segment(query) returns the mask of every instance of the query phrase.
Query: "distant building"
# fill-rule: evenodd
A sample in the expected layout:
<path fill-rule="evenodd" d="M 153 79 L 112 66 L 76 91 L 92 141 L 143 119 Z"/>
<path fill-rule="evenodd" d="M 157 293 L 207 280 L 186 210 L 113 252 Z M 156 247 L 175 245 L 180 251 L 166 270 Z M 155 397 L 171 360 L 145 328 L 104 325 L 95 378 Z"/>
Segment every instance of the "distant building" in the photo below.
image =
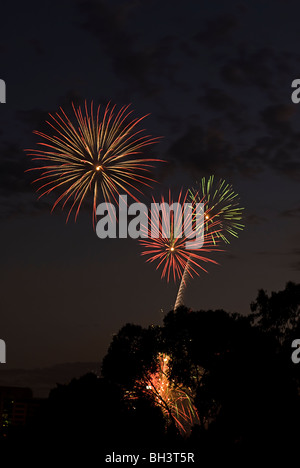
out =
<path fill-rule="evenodd" d="M 0 386 L 0 437 L 6 437 L 10 427 L 24 426 L 30 424 L 40 407 L 43 400 L 41 399 L 33 398 L 33 394 L 30 388 Z"/>

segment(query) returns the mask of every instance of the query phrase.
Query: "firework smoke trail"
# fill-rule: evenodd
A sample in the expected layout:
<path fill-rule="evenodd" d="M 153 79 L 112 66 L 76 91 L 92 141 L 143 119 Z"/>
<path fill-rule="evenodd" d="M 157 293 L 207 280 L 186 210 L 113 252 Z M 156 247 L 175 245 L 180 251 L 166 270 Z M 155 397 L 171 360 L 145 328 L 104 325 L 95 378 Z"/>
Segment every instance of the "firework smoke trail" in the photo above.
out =
<path fill-rule="evenodd" d="M 184 216 L 183 205 L 186 203 L 189 191 L 183 197 L 181 191 L 175 204 L 169 191 L 168 204 L 163 196 L 158 204 L 153 197 L 151 208 L 151 215 L 147 218 L 152 230 L 152 219 L 156 220 L 153 231 L 149 236 L 149 226 L 142 226 L 142 231 L 145 237 L 138 241 L 144 248 L 141 255 L 148 256 L 146 261 L 152 263 L 157 263 L 156 269 L 162 269 L 161 278 L 166 278 L 169 283 L 171 277 L 175 283 L 177 279 L 181 279 L 185 268 L 186 268 L 188 276 L 193 277 L 194 274 L 199 275 L 198 268 L 206 272 L 203 263 L 218 263 L 206 255 L 218 249 L 218 242 L 212 241 L 210 232 L 203 232 L 203 243 L 202 247 L 187 251 L 185 243 L 189 240 L 182 231 L 182 227 L 185 226 L 187 231 L 193 226 L 194 215 L 193 210 Z M 169 212 L 165 207 L 166 203 L 169 206 L 175 206 L 174 212 Z M 211 233 L 218 223 L 211 222 Z M 166 233 L 164 229 L 168 224 L 170 227 L 170 232 Z M 160 211 L 161 206 L 161 222 L 159 221 Z M 188 268 L 185 267 L 188 261 Z"/>
<path fill-rule="evenodd" d="M 92 102 L 89 110 L 86 101 L 83 112 L 80 106 L 77 108 L 72 104 L 74 115 L 72 122 L 62 108 L 53 116 L 49 114 L 52 120 L 45 122 L 50 126 L 51 133 L 47 134 L 36 131 L 34 133 L 41 137 L 42 141 L 38 142 L 40 149 L 27 150 L 33 161 L 37 161 L 39 165 L 29 170 L 36 170 L 41 172 L 40 177 L 33 181 L 41 186 L 36 190 L 41 193 L 39 197 L 61 190 L 62 192 L 53 205 L 52 210 L 62 201 L 62 209 L 67 203 L 71 204 L 67 217 L 67 222 L 74 208 L 76 220 L 82 204 L 88 193 L 92 193 L 92 201 L 93 226 L 96 220 L 96 208 L 99 192 L 107 202 L 114 200 L 121 190 L 138 202 L 134 192 L 142 193 L 140 186 L 150 186 L 154 180 L 148 177 L 147 173 L 151 170 L 153 162 L 162 161 L 157 159 L 147 159 L 139 157 L 142 148 L 153 144 L 160 139 L 142 134 L 143 131 L 135 128 L 146 116 L 132 119 L 129 106 L 124 106 L 118 112 L 108 104 L 101 116 L 100 105 L 94 114 Z"/>
<path fill-rule="evenodd" d="M 174 307 L 174 311 L 175 310 L 180 306 L 183 305 L 184 302 L 183 297 L 184 299 L 184 294 L 187 284 L 188 279 L 189 277 L 188 270 L 190 262 L 190 260 L 188 259 L 185 266 L 181 280 L 176 299 Z"/>
<path fill-rule="evenodd" d="M 241 222 L 244 208 L 239 205 L 238 195 L 233 190 L 232 186 L 222 179 L 215 183 L 213 174 L 208 179 L 202 178 L 201 183 L 195 188 L 190 191 L 190 197 L 193 202 L 204 202 L 204 214 L 205 232 L 207 236 L 211 238 L 211 242 L 214 244 L 220 239 L 226 243 L 230 243 L 229 239 L 227 235 L 238 237 L 238 231 L 243 229 L 244 225 Z M 189 264 L 189 258 L 182 275 L 181 281 L 174 307 L 174 310 L 181 305 L 183 305 L 183 298 L 187 283 Z M 217 224 L 218 229 L 214 228 Z"/>

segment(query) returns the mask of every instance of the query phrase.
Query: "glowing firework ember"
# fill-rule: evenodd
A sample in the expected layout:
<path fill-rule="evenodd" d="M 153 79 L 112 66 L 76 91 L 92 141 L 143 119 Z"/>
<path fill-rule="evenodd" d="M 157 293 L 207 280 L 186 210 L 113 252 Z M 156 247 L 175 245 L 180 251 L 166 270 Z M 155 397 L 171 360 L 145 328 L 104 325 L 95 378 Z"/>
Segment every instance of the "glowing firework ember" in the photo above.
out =
<path fill-rule="evenodd" d="M 131 196 L 134 200 L 138 201 L 133 192 L 142 193 L 141 187 L 150 185 L 154 180 L 148 177 L 147 172 L 151 171 L 152 163 L 161 160 L 153 159 L 145 159 L 138 156 L 143 148 L 154 143 L 159 139 L 141 133 L 145 130 L 136 130 L 137 125 L 147 116 L 133 119 L 129 116 L 133 112 L 128 110 L 129 106 L 122 107 L 119 111 L 115 111 L 115 105 L 111 108 L 107 105 L 101 117 L 99 106 L 94 114 L 92 102 L 89 110 L 86 103 L 83 112 L 80 106 L 76 109 L 73 104 L 74 117 L 72 122 L 62 109 L 53 116 L 49 114 L 52 120 L 46 123 L 51 127 L 52 134 L 47 134 L 35 131 L 44 140 L 38 143 L 41 148 L 36 150 L 29 150 L 33 161 L 43 162 L 38 166 L 29 170 L 40 170 L 42 175 L 33 182 L 41 184 L 38 190 L 41 197 L 55 191 L 61 190 L 62 192 L 53 205 L 52 210 L 62 201 L 62 209 L 70 202 L 67 220 L 75 209 L 75 221 L 82 204 L 90 191 L 92 193 L 93 223 L 95 222 L 97 201 L 100 192 L 106 202 L 115 199 L 120 190 Z"/>
<path fill-rule="evenodd" d="M 178 199 L 174 204 L 171 198 L 171 194 L 169 194 L 169 199 L 167 204 L 163 196 L 160 203 L 156 203 L 154 199 L 152 205 L 151 218 L 157 218 L 161 215 L 162 220 L 156 224 L 156 232 L 152 232 L 150 238 L 148 235 L 148 226 L 143 227 L 145 233 L 148 238 L 142 239 L 138 242 L 144 247 L 142 254 L 149 256 L 146 262 L 157 262 L 156 269 L 162 268 L 161 278 L 165 277 L 169 281 L 171 276 L 176 283 L 176 279 L 181 278 L 188 261 L 188 273 L 191 278 L 195 274 L 199 274 L 198 269 L 206 271 L 202 264 L 203 262 L 218 263 L 206 256 L 206 254 L 216 250 L 217 243 L 212 241 L 212 233 L 216 233 L 213 228 L 219 223 L 211 222 L 211 230 L 203 232 L 203 244 L 198 248 L 194 247 L 193 250 L 187 250 L 186 247 L 187 238 L 185 232 L 193 231 L 194 217 L 195 215 L 193 211 L 186 213 L 183 208 L 188 196 L 188 191 L 183 198 L 181 192 Z M 174 211 L 167 210 L 164 206 L 173 206 L 175 207 Z M 167 224 L 171 227 L 167 235 L 164 229 Z M 185 225 L 185 231 L 181 228 Z M 159 211 L 159 205 L 162 209 Z M 203 224 L 201 228 L 203 231 Z"/>
<path fill-rule="evenodd" d="M 167 426 L 173 420 L 181 433 L 187 433 L 194 424 L 199 424 L 199 417 L 197 411 L 190 398 L 190 390 L 185 388 L 181 385 L 177 385 L 169 379 L 169 356 L 163 353 L 158 355 L 157 363 L 157 371 L 136 382 L 135 388 L 134 392 L 130 394 L 129 399 L 134 399 L 138 393 L 142 393 L 151 399 L 153 403 L 161 408 L 165 418 Z"/>

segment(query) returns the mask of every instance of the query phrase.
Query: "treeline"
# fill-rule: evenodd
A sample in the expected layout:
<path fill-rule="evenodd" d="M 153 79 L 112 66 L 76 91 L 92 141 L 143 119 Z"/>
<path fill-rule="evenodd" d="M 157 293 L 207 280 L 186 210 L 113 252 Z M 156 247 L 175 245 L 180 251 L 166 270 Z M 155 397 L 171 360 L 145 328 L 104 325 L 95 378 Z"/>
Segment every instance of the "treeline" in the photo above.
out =
<path fill-rule="evenodd" d="M 11 436 L 12 444 L 25 443 L 28 450 L 42 449 L 50 454 L 59 449 L 75 457 L 96 453 L 100 455 L 113 452 L 134 453 L 141 451 L 165 449 L 180 451 L 194 451 L 202 460 L 238 456 L 276 458 L 279 451 L 286 455 L 296 448 L 299 440 L 300 402 L 299 396 L 300 380 L 300 365 L 294 364 L 291 358 L 293 340 L 300 338 L 300 285 L 289 282 L 283 291 L 268 294 L 262 289 L 251 306 L 251 312 L 247 317 L 222 311 L 192 311 L 184 307 L 168 313 L 164 318 L 163 325 L 144 328 L 138 325 L 126 324 L 113 339 L 103 362 L 101 377 L 89 374 L 53 389 L 33 425 Z"/>

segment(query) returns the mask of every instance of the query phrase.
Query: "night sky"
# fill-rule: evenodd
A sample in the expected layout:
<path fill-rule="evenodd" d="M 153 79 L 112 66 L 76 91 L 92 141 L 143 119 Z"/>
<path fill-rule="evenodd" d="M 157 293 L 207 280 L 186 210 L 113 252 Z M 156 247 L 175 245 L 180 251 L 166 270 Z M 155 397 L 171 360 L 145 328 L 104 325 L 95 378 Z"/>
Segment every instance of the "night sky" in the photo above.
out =
<path fill-rule="evenodd" d="M 203 273 L 189 282 L 184 303 L 195 310 L 222 309 L 247 315 L 260 287 L 270 292 L 283 289 L 288 280 L 299 282 L 300 260 L 299 229 L 300 207 L 299 191 L 300 169 L 300 107 L 291 102 L 291 82 L 300 76 L 300 59 L 299 2 L 295 1 L 159 1 L 155 0 L 139 1 L 51 1 L 47 1 L 1 2 L 0 57 L 0 78 L 6 81 L 7 103 L 0 105 L 0 209 L 1 231 L 1 293 L 0 338 L 7 342 L 7 364 L 0 364 L 0 383 L 25 384 L 36 369 L 71 366 L 73 374 L 100 363 L 114 334 L 126 323 L 161 324 L 163 317 L 174 305 L 178 286 L 160 279 L 160 273 L 140 256 L 142 250 L 138 242 L 130 239 L 100 240 L 93 231 L 90 205 L 83 208 L 76 223 L 73 218 L 66 224 L 66 212 L 57 209 L 51 214 L 51 198 L 37 199 L 32 174 L 24 172 L 33 165 L 24 149 L 36 147 L 37 138 L 32 130 L 44 130 L 48 112 L 56 112 L 60 106 L 68 110 L 72 102 L 83 105 L 85 100 L 104 105 L 110 101 L 120 106 L 131 103 L 135 117 L 151 113 L 143 123 L 148 133 L 164 138 L 151 148 L 150 155 L 168 161 L 157 166 L 155 177 L 159 182 L 145 194 L 145 200 L 171 189 L 176 193 L 191 186 L 202 177 L 214 174 L 233 184 L 245 209 L 245 229 L 226 251 L 215 256 L 220 265 L 208 265 L 208 274 Z M 34 385 L 39 386 L 37 373 Z"/>

